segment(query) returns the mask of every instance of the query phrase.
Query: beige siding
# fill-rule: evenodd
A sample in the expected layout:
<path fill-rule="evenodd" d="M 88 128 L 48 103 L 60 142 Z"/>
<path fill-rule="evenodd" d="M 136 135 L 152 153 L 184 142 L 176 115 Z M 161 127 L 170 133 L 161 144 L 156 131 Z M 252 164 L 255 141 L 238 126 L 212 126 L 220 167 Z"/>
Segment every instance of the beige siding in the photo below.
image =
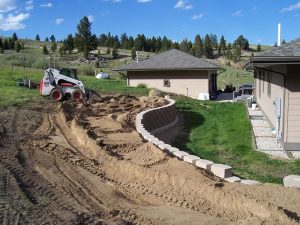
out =
<path fill-rule="evenodd" d="M 198 98 L 200 93 L 208 93 L 209 85 L 208 79 L 209 71 L 137 71 L 133 72 L 132 70 L 127 73 L 129 84 L 129 86 L 136 86 L 140 84 L 145 84 L 149 88 L 155 88 L 165 92 L 180 94 L 194 98 Z M 170 87 L 164 87 L 164 80 L 170 80 Z"/>
<path fill-rule="evenodd" d="M 271 124 L 275 129 L 276 125 L 275 107 L 273 103 L 276 97 L 280 97 L 281 98 L 282 108 L 281 106 L 282 112 L 282 121 L 284 117 L 284 109 L 283 105 L 284 101 L 284 78 L 283 76 L 276 73 L 271 73 L 271 95 L 268 95 L 268 87 L 267 76 L 268 72 L 261 71 L 262 76 L 260 81 L 259 76 L 259 70 L 257 70 L 256 73 L 256 78 L 255 83 L 256 85 L 255 94 L 257 101 L 257 102 L 265 114 Z M 285 74 L 286 70 L 286 66 L 275 66 L 267 69 L 270 70 L 277 71 Z M 280 133 L 281 131 L 284 137 L 283 128 L 284 124 L 281 120 L 280 127 Z M 264 80 L 263 81 L 263 76 L 266 79 Z M 262 74 L 265 73 L 265 76 Z"/>
<path fill-rule="evenodd" d="M 288 67 L 288 71 L 286 83 L 287 88 L 288 100 L 288 109 L 287 114 L 288 112 L 287 131 L 287 142 L 294 143 L 300 143 L 300 65 L 289 65 Z"/>

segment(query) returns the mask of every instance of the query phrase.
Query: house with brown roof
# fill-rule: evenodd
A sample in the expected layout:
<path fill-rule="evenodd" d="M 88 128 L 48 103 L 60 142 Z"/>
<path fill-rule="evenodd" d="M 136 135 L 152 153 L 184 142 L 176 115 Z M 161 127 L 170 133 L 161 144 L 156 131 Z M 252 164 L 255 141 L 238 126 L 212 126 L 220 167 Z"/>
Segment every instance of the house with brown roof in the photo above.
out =
<path fill-rule="evenodd" d="M 195 57 L 175 49 L 174 49 L 158 54 L 148 59 L 124 65 L 116 71 L 122 71 L 127 73 L 127 80 L 128 86 L 134 87 L 143 84 L 150 88 L 155 88 L 165 92 L 178 94 L 188 96 L 194 98 L 208 99 L 216 95 L 217 89 L 217 74 L 218 66 L 215 65 L 203 59 Z"/>
<path fill-rule="evenodd" d="M 276 132 L 278 141 L 280 142 L 285 150 L 300 150 L 300 38 L 285 45 L 265 51 L 254 56 L 250 61 L 250 66 L 254 69 L 255 85 L 255 96 L 258 104 L 264 113 L 270 123 L 274 128 Z"/>

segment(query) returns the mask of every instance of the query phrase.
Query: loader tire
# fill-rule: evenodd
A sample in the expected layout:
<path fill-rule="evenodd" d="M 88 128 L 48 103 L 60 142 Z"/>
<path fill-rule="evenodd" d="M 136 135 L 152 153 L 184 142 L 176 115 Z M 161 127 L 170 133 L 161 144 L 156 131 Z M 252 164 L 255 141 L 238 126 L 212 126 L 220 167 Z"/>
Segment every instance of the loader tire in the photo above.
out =
<path fill-rule="evenodd" d="M 50 94 L 50 98 L 53 100 L 58 102 L 63 100 L 63 96 L 64 98 L 62 90 L 58 88 L 54 88 L 51 92 Z"/>
<path fill-rule="evenodd" d="M 75 90 L 74 92 L 73 90 L 72 96 L 72 100 L 80 100 L 84 98 L 84 93 L 80 90 Z"/>

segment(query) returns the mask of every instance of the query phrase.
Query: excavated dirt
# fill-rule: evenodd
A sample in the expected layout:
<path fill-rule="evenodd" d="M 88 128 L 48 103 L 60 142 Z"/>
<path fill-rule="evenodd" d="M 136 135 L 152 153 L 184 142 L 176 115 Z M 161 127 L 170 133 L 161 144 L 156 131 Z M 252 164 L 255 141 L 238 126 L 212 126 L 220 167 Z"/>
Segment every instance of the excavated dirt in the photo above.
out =
<path fill-rule="evenodd" d="M 68 102 L 57 105 L 50 103 L 43 103 L 20 108 L 8 108 L 0 112 L 0 224 L 113 224 L 117 225 L 134 224 L 153 224 L 157 225 L 182 224 L 186 225 L 213 224 L 262 224 L 266 225 L 285 224 L 298 224 L 300 219 L 300 190 L 282 187 L 278 185 L 266 184 L 258 186 L 249 186 L 225 183 L 199 169 L 169 156 L 141 138 L 135 129 L 134 122 L 137 113 L 151 107 L 157 107 L 166 103 L 163 99 L 145 98 L 140 100 L 133 97 L 121 95 L 106 97 L 100 101 L 96 101 L 88 107 Z"/>

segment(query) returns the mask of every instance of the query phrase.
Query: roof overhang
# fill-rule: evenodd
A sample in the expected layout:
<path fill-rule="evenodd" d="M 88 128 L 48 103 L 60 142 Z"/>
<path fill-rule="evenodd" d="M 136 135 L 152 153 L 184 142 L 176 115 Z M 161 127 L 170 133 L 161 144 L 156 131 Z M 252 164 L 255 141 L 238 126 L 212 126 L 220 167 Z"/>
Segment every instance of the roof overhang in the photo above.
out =
<path fill-rule="evenodd" d="M 123 72 L 140 71 L 209 71 L 224 70 L 224 69 L 220 67 L 215 67 L 217 68 L 151 68 L 133 69 L 120 68 L 118 69 L 113 69 L 113 71 Z"/>
<path fill-rule="evenodd" d="M 279 65 L 296 64 L 300 64 L 300 57 L 296 57 L 290 56 L 292 57 L 287 56 L 283 57 L 281 56 L 273 57 L 261 56 L 257 56 L 252 58 L 248 61 L 248 63 L 243 67 L 245 71 L 246 70 L 252 70 L 257 66 L 263 67 L 267 67 L 273 65 Z"/>

